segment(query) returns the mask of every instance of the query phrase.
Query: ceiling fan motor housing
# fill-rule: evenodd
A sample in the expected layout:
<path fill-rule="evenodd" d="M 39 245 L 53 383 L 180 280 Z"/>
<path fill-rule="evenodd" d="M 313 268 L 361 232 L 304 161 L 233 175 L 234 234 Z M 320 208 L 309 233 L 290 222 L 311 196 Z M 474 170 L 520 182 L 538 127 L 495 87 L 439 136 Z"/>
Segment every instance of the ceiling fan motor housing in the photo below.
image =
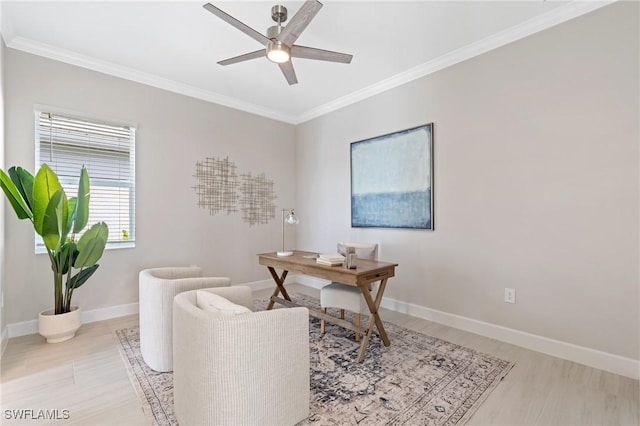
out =
<path fill-rule="evenodd" d="M 287 8 L 281 5 L 276 5 L 272 7 L 271 12 L 272 19 L 276 22 L 279 23 L 285 22 L 287 19 Z"/>
<path fill-rule="evenodd" d="M 287 20 L 287 10 L 285 6 L 277 5 L 272 7 L 271 11 L 273 20 L 278 24 L 267 28 L 267 36 L 270 40 L 266 49 L 266 55 L 269 60 L 276 63 L 283 63 L 288 61 L 291 55 L 289 46 L 277 40 L 278 35 L 283 31 L 282 22 Z"/>

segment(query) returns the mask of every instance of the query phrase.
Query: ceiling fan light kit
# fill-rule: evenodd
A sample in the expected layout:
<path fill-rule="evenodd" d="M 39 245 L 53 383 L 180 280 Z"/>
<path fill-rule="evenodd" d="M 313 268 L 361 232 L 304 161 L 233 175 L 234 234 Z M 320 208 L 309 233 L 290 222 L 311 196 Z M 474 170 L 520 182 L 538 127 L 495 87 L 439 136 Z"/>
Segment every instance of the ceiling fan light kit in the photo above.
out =
<path fill-rule="evenodd" d="M 267 53 L 266 55 L 268 59 L 275 63 L 284 63 L 290 60 L 290 48 L 279 41 L 275 40 L 270 40 L 267 49 Z"/>
<path fill-rule="evenodd" d="M 278 24 L 267 29 L 267 37 L 209 3 L 202 5 L 205 9 L 262 44 L 266 48 L 217 62 L 218 64 L 225 66 L 266 56 L 269 60 L 277 64 L 290 85 L 298 83 L 291 59 L 293 57 L 349 64 L 354 56 L 348 54 L 303 46 L 293 44 L 322 7 L 322 3 L 316 0 L 307 0 L 285 27 L 281 24 L 286 21 L 288 16 L 286 7 L 277 4 L 271 8 L 271 17 Z"/>

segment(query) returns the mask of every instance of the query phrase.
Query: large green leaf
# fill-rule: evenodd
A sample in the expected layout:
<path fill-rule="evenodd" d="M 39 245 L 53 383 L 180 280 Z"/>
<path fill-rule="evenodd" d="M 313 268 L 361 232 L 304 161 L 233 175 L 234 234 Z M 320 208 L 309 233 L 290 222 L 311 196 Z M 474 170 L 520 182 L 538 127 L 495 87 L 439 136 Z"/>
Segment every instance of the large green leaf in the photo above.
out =
<path fill-rule="evenodd" d="M 73 233 L 79 233 L 87 225 L 89 213 L 90 190 L 89 177 L 86 168 L 82 167 L 79 182 L 75 217 L 74 222 Z"/>
<path fill-rule="evenodd" d="M 71 228 L 74 222 L 76 213 L 77 199 L 76 197 L 71 197 L 68 201 L 68 208 L 67 225 L 65 231 L 65 237 L 71 232 Z"/>
<path fill-rule="evenodd" d="M 66 227 L 67 211 L 68 208 L 66 196 L 63 190 L 61 189 L 54 193 L 47 207 L 43 221 L 41 235 L 47 248 L 54 251 L 58 251 L 61 245 L 64 241 L 64 231 Z"/>
<path fill-rule="evenodd" d="M 67 274 L 69 268 L 75 261 L 79 253 L 76 244 L 73 242 L 64 242 L 61 247 L 59 251 L 55 255 L 55 260 L 58 265 L 61 265 L 60 272 L 62 275 Z"/>
<path fill-rule="evenodd" d="M 99 222 L 94 225 L 84 233 L 78 242 L 77 247 L 80 252 L 74 264 L 74 268 L 80 268 L 92 266 L 99 260 L 103 253 L 105 248 L 108 236 L 108 228 L 105 222 Z"/>
<path fill-rule="evenodd" d="M 22 197 L 31 211 L 33 207 L 33 192 L 34 178 L 32 174 L 26 170 L 21 167 L 14 167 L 9 168 L 9 175 L 16 186 Z"/>
<path fill-rule="evenodd" d="M 48 165 L 43 164 L 36 175 L 34 182 L 33 197 L 33 215 L 34 227 L 37 233 L 44 237 L 43 232 L 43 222 L 51 199 L 56 192 L 62 190 L 62 187 L 59 182 L 57 175 L 52 171 Z"/>
<path fill-rule="evenodd" d="M 0 169 L 0 185 L 16 214 L 19 219 L 33 219 L 33 213 L 23 198 L 12 180 L 4 171 Z"/>
<path fill-rule="evenodd" d="M 82 270 L 77 274 L 72 277 L 68 285 L 74 289 L 79 287 L 85 283 L 92 274 L 96 271 L 100 264 L 94 264 L 92 266 Z"/>

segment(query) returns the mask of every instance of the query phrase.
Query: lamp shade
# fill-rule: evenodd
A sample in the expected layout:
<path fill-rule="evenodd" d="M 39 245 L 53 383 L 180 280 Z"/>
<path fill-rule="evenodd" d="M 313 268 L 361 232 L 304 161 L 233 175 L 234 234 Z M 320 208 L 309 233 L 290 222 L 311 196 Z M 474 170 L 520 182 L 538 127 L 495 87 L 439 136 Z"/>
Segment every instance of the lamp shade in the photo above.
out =
<path fill-rule="evenodd" d="M 295 225 L 299 224 L 299 219 L 293 212 L 293 210 L 291 210 L 291 211 L 285 218 L 285 223 L 291 225 Z"/>

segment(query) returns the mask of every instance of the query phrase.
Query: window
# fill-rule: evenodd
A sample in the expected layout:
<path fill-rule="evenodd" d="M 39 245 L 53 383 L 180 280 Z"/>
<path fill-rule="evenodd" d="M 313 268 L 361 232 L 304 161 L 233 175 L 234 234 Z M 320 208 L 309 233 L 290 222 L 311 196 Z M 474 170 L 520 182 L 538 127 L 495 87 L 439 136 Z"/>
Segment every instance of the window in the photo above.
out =
<path fill-rule="evenodd" d="M 77 186 L 81 167 L 86 166 L 90 179 L 90 212 L 88 227 L 99 221 L 107 222 L 109 230 L 107 248 L 131 247 L 135 246 L 135 126 L 111 123 L 42 109 L 35 111 L 36 119 L 35 137 L 36 141 L 36 170 L 45 162 L 56 172 L 68 197 L 74 197 L 77 192 Z M 36 241 L 36 252 L 44 252 L 44 245 L 38 235 Z"/>

